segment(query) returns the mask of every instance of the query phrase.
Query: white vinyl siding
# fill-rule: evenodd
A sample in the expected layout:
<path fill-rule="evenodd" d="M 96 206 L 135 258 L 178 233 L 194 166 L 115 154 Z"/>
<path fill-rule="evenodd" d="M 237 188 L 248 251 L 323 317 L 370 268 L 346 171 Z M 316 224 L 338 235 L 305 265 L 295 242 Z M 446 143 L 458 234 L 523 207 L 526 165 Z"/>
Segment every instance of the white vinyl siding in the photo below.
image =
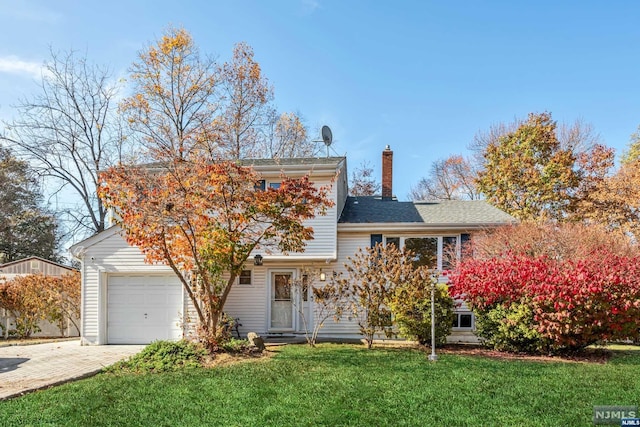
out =
<path fill-rule="evenodd" d="M 329 208 L 324 216 L 318 215 L 314 218 L 304 222 L 304 226 L 311 226 L 314 232 L 313 239 L 306 242 L 305 251 L 298 253 L 290 253 L 286 255 L 287 259 L 302 259 L 312 257 L 318 258 L 335 259 L 336 255 L 338 210 L 339 203 L 336 203 L 333 207 Z M 267 254 L 266 248 L 258 248 L 254 251 L 252 256 L 259 253 L 265 257 L 265 263 L 269 258 L 280 257 L 284 257 L 276 247 L 269 247 L 269 253 Z M 316 187 L 325 186 L 330 184 L 330 178 L 321 177 L 311 179 Z M 329 197 L 336 202 L 338 192 L 336 185 L 333 185 L 329 193 Z"/>
<path fill-rule="evenodd" d="M 370 244 L 370 235 L 359 233 L 341 233 L 338 237 L 338 256 L 336 262 L 323 267 L 323 271 L 330 275 L 334 271 L 337 273 L 347 274 L 344 265 L 348 262 L 347 257 L 352 256 L 357 252 L 358 248 L 367 248 Z M 320 330 L 319 335 L 324 336 L 355 338 L 360 337 L 359 328 L 356 321 L 348 319 L 348 313 L 337 323 L 331 318 L 325 321 L 324 327 Z"/>
<path fill-rule="evenodd" d="M 245 337 L 248 332 L 255 332 L 262 335 L 266 334 L 267 328 L 267 303 L 266 280 L 266 268 L 262 266 L 252 266 L 252 286 L 240 285 L 234 285 L 230 293 L 224 308 L 226 314 L 233 318 L 238 318 L 241 325 L 239 328 L 240 335 Z"/>

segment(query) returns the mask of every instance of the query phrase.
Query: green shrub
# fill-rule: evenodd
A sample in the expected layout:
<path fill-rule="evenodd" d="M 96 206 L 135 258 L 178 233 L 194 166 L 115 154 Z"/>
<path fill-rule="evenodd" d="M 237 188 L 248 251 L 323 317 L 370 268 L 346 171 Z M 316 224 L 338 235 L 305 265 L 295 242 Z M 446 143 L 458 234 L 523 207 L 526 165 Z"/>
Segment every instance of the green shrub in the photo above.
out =
<path fill-rule="evenodd" d="M 476 311 L 476 335 L 480 337 L 484 345 L 497 350 L 515 352 L 539 353 L 548 351 L 550 342 L 539 334 L 535 327 L 534 316 L 528 303 L 512 303 L 509 307 L 499 304 L 489 309 L 481 311 Z"/>
<path fill-rule="evenodd" d="M 131 357 L 127 360 L 119 362 L 111 366 L 108 371 L 114 372 L 118 371 L 143 372 L 166 372 L 189 368 L 194 368 L 202 366 L 203 359 L 207 354 L 206 349 L 201 345 L 195 342 L 184 340 L 178 341 L 155 341 L 147 346 L 139 353 Z"/>
<path fill-rule="evenodd" d="M 247 340 L 243 339 L 230 338 L 229 340 L 219 346 L 224 352 L 238 354 L 238 353 L 245 354 L 250 353 L 254 347 L 250 345 Z"/>
<path fill-rule="evenodd" d="M 431 344 L 431 307 L 430 286 L 426 286 L 420 293 L 414 288 L 410 293 L 401 288 L 389 302 L 393 313 L 395 322 L 401 335 L 406 338 L 415 340 L 423 344 Z M 441 345 L 446 343 L 446 338 L 451 332 L 454 315 L 454 300 L 450 297 L 447 284 L 440 284 L 436 287 L 435 298 L 435 326 L 436 344 Z"/>

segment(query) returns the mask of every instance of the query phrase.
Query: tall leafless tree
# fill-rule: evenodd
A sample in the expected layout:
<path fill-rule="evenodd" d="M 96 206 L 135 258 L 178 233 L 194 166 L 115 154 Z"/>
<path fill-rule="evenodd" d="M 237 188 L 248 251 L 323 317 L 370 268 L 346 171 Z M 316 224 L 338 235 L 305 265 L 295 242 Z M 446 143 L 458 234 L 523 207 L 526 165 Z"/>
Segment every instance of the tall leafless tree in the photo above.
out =
<path fill-rule="evenodd" d="M 77 237 L 105 230 L 107 212 L 96 192 L 99 171 L 105 169 L 123 156 L 123 141 L 116 110 L 120 84 L 113 76 L 109 69 L 88 62 L 85 56 L 79 55 L 73 51 L 58 53 L 51 51 L 51 59 L 44 65 L 40 87 L 40 92 L 31 98 L 23 98 L 15 108 L 18 113 L 17 118 L 10 122 L 3 122 L 4 128 L 0 140 L 7 142 L 21 158 L 28 160 L 37 173 L 46 180 L 47 187 L 51 195 L 69 198 L 68 188 L 77 199 L 77 203 L 65 200 L 67 207 L 58 210 L 70 232 Z"/>
<path fill-rule="evenodd" d="M 320 147 L 313 141 L 308 138 L 308 129 L 299 113 L 283 113 L 279 115 L 273 109 L 268 118 L 266 129 L 261 149 L 256 155 L 267 158 L 284 158 L 307 157 L 317 157 L 320 153 Z"/>
<path fill-rule="evenodd" d="M 221 66 L 221 81 L 224 110 L 218 121 L 221 150 L 224 158 L 234 159 L 259 157 L 261 131 L 267 124 L 273 108 L 272 103 L 274 96 L 274 90 L 262 72 L 259 63 L 255 61 L 253 49 L 247 44 L 242 42 L 235 45 L 232 59 Z"/>
<path fill-rule="evenodd" d="M 363 161 L 358 168 L 356 168 L 352 173 L 349 188 L 349 195 L 354 196 L 371 196 L 380 194 L 381 184 L 374 178 L 374 171 L 369 162 Z"/>
<path fill-rule="evenodd" d="M 445 159 L 441 159 L 433 162 L 429 171 L 429 175 L 421 179 L 416 185 L 412 187 L 409 196 L 413 200 L 478 200 L 481 196 L 475 184 L 477 172 L 473 162 L 459 155 L 454 155 Z"/>

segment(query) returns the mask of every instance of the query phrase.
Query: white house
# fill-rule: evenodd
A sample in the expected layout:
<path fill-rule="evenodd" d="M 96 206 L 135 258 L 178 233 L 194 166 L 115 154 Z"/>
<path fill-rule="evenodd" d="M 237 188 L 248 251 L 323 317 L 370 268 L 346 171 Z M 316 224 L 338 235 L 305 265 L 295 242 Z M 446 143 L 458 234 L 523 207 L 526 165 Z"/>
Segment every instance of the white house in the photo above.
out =
<path fill-rule="evenodd" d="M 326 275 L 342 271 L 348 256 L 353 255 L 357 249 L 379 241 L 409 245 L 432 257 L 440 269 L 447 267 L 442 255 L 445 247 L 454 244 L 458 247 L 476 230 L 512 223 L 514 218 L 483 201 L 399 202 L 392 195 L 392 152 L 388 147 L 383 152 L 383 194 L 379 197 L 347 197 L 347 158 L 339 157 L 244 161 L 262 175 L 266 186 L 278 185 L 282 171 L 289 176 L 309 174 L 315 185 L 327 185 L 336 177 L 330 195 L 336 203 L 325 216 L 319 216 L 308 222 L 314 229 L 314 239 L 308 242 L 305 252 L 286 255 L 278 253 L 254 253 L 232 290 L 225 307 L 226 314 L 241 320 L 240 334 L 253 331 L 265 336 L 303 334 L 303 326 L 286 285 L 305 269 L 317 269 Z M 119 227 L 115 226 L 73 246 L 70 252 L 82 261 L 82 320 L 81 335 L 83 344 L 138 344 L 160 339 L 177 339 L 183 336 L 188 319 L 189 301 L 174 273 L 166 266 L 145 264 L 141 250 L 126 244 Z M 344 319 L 336 323 L 330 320 L 320 332 L 323 337 L 359 337 L 358 326 L 352 322 Z M 457 324 L 450 339 L 456 341 L 474 340 L 472 314 L 461 307 L 457 315 Z M 307 312 L 313 311 L 313 300 L 307 296 L 295 296 Z M 263 256 L 261 266 L 254 262 L 257 255 Z"/>

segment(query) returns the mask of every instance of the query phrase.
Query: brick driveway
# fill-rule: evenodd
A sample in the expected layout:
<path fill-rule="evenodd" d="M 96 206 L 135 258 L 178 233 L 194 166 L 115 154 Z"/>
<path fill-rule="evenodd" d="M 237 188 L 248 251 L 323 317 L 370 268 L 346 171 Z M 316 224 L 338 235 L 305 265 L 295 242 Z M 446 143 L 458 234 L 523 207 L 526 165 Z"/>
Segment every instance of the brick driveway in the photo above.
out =
<path fill-rule="evenodd" d="M 23 393 L 89 376 L 98 372 L 103 368 L 140 351 L 145 346 L 136 345 L 80 346 L 79 340 L 74 340 L 32 345 L 0 347 L 0 400 L 19 395 Z"/>

